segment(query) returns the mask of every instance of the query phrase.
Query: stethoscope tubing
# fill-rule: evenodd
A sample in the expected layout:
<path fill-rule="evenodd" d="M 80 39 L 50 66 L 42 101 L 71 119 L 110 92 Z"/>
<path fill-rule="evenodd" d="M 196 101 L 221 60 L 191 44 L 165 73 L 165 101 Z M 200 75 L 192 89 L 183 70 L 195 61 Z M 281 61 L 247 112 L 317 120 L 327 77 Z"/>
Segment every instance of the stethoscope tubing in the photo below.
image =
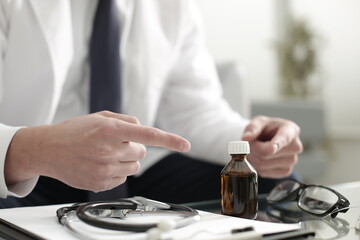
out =
<path fill-rule="evenodd" d="M 70 212 L 75 212 L 77 217 L 83 222 L 92 226 L 110 230 L 137 232 L 145 232 L 152 228 L 157 227 L 157 223 L 137 224 L 131 224 L 118 221 L 117 222 L 111 221 L 106 221 L 106 218 L 93 216 L 86 213 L 96 211 L 100 209 L 102 210 L 106 209 L 111 210 L 131 210 L 129 211 L 145 215 L 149 214 L 160 215 L 167 215 L 167 214 L 179 216 L 180 218 L 175 221 L 175 228 L 180 228 L 195 222 L 200 219 L 199 213 L 192 208 L 181 205 L 167 203 L 168 209 L 161 209 L 153 211 L 137 211 L 138 205 L 134 202 L 130 200 L 122 200 L 120 201 L 92 202 L 80 204 L 75 204 L 69 207 L 64 207 L 57 210 L 58 219 L 61 224 L 73 230 L 68 221 L 64 221 Z M 127 216 L 122 216 L 120 218 L 124 218 Z"/>

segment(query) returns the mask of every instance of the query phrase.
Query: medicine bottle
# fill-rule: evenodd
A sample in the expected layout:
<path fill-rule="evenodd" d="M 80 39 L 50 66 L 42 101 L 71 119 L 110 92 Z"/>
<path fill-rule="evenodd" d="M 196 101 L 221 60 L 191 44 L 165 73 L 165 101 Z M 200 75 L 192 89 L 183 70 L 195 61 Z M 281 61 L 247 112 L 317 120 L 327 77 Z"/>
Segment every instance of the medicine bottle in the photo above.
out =
<path fill-rule="evenodd" d="M 231 156 L 231 160 L 224 168 L 221 172 L 221 193 L 222 197 L 221 201 L 222 209 L 222 214 L 238 217 L 252 219 L 256 218 L 258 207 L 258 177 L 256 171 L 247 160 L 247 156 L 250 152 L 250 147 L 248 141 L 231 141 L 228 146 L 228 152 Z"/>

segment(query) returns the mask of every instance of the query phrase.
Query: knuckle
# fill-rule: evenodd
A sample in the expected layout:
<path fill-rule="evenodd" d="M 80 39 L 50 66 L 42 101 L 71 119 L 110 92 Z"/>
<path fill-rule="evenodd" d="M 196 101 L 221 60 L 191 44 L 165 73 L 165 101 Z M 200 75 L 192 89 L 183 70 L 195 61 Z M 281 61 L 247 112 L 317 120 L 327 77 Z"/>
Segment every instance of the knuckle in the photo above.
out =
<path fill-rule="evenodd" d="M 289 168 L 284 168 L 282 172 L 282 175 L 285 177 L 289 176 L 293 171 L 293 168 L 291 167 L 287 167 Z"/>
<path fill-rule="evenodd" d="M 145 138 L 149 140 L 151 140 L 158 139 L 160 135 L 158 130 L 154 128 L 149 128 L 145 133 Z"/>
<path fill-rule="evenodd" d="M 284 120 L 288 125 L 289 126 L 294 130 L 295 134 L 295 135 L 299 136 L 301 132 L 301 130 L 300 126 L 296 123 L 292 121 L 288 120 Z"/>
<path fill-rule="evenodd" d="M 100 114 L 105 115 L 110 115 L 111 113 L 111 112 L 107 110 L 103 110 L 99 112 Z"/>
<path fill-rule="evenodd" d="M 146 149 L 144 145 L 141 145 L 139 153 L 139 159 L 144 159 L 146 155 Z"/>
<path fill-rule="evenodd" d="M 279 144 L 282 146 L 288 146 L 292 141 L 293 140 L 291 135 L 286 135 L 284 136 L 278 140 Z"/>
<path fill-rule="evenodd" d="M 113 149 L 110 145 L 106 144 L 102 144 L 102 145 L 97 147 L 96 151 L 96 155 L 100 158 L 97 159 L 100 160 L 104 158 L 112 155 L 113 153 Z"/>
<path fill-rule="evenodd" d="M 124 150 L 119 149 L 114 156 L 116 156 L 116 158 L 119 162 L 126 161 L 128 158 L 128 152 Z"/>
<path fill-rule="evenodd" d="M 263 115 L 258 115 L 254 117 L 253 120 L 254 121 L 262 122 L 266 122 L 268 119 L 269 118 Z"/>
<path fill-rule="evenodd" d="M 130 167 L 129 168 L 129 175 L 133 175 L 139 172 L 140 168 L 140 164 L 137 160 L 136 162 L 132 163 Z"/>
<path fill-rule="evenodd" d="M 102 121 L 99 127 L 100 131 L 101 131 L 106 134 L 108 134 L 113 133 L 114 129 L 114 127 L 113 120 L 111 119 L 107 119 L 106 121 Z"/>
<path fill-rule="evenodd" d="M 290 122 L 292 123 L 294 128 L 296 132 L 296 133 L 300 135 L 301 131 L 301 129 L 299 125 L 294 122 Z"/>
<path fill-rule="evenodd" d="M 302 142 L 301 143 L 300 139 L 297 139 L 296 143 L 297 142 L 295 149 L 295 151 L 299 152 L 297 153 L 301 153 L 305 150 L 304 149 Z"/>
<path fill-rule="evenodd" d="M 85 134 L 89 137 L 87 138 L 98 139 L 111 136 L 114 132 L 114 127 L 115 125 L 111 119 L 106 119 L 97 122 L 95 127 L 89 131 L 89 133 Z M 102 146 L 103 144 L 99 145 Z"/>
<path fill-rule="evenodd" d="M 96 144 L 92 146 L 91 147 L 89 150 L 89 160 L 91 160 L 94 168 L 101 167 L 103 167 L 103 164 L 108 164 L 110 163 L 109 159 L 111 159 L 116 153 L 116 152 L 113 147 L 109 144 L 103 143 L 99 143 L 101 144 Z"/>
<path fill-rule="evenodd" d="M 134 173 L 138 173 L 140 169 L 140 164 L 137 160 L 137 162 L 135 162 L 134 166 L 135 165 L 134 169 Z"/>
<path fill-rule="evenodd" d="M 92 113 L 92 115 L 94 115 L 107 116 L 111 114 L 111 112 L 107 110 L 103 110 L 96 112 Z"/>
<path fill-rule="evenodd" d="M 130 116 L 129 114 L 128 118 L 128 122 L 135 124 L 140 124 L 140 122 L 138 118 L 133 116 Z"/>
<path fill-rule="evenodd" d="M 296 155 L 294 155 L 291 160 L 291 166 L 293 166 L 297 164 L 298 160 L 298 156 Z"/>
<path fill-rule="evenodd" d="M 125 176 L 123 177 L 119 177 L 118 180 L 117 184 L 120 185 L 125 183 L 127 179 L 127 177 Z"/>

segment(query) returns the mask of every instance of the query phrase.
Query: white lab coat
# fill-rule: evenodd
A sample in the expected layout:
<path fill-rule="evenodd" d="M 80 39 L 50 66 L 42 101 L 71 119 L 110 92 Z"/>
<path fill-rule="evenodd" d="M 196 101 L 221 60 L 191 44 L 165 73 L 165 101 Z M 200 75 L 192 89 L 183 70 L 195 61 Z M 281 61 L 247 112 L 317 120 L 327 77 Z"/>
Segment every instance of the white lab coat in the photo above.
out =
<path fill-rule="evenodd" d="M 122 28 L 121 43 L 122 79 L 122 101 L 124 113 L 135 116 L 145 125 L 156 126 L 162 129 L 179 134 L 191 141 L 192 149 L 189 154 L 196 157 L 219 163 L 225 163 L 227 159 L 227 141 L 240 139 L 242 133 L 247 122 L 231 109 L 222 97 L 222 92 L 212 60 L 205 48 L 198 14 L 191 0 L 120 0 Z M 68 0 L 27 0 L 19 7 L 18 12 L 12 16 L 11 27 L 6 46 L 2 46 L 5 53 L 0 59 L 0 168 L 3 168 L 8 145 L 19 126 L 32 126 L 52 123 L 61 97 L 65 80 L 73 57 L 72 24 L 70 13 L 70 5 Z M 26 195 L 37 180 L 35 179 L 17 186 L 11 186 L 10 191 L 18 195 Z M 155 158 L 168 153 L 164 150 L 149 148 L 147 158 L 143 162 L 144 169 L 153 163 Z M 9 193 L 1 170 L 0 177 L 0 197 L 6 197 Z"/>

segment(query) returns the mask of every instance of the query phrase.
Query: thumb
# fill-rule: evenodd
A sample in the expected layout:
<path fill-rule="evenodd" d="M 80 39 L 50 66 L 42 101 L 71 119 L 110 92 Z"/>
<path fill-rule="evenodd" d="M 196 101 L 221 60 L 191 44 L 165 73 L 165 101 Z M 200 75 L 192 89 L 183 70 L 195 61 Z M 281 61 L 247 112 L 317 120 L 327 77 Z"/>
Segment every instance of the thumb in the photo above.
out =
<path fill-rule="evenodd" d="M 252 141 L 256 139 L 258 135 L 259 134 L 255 134 L 257 133 L 251 130 L 245 130 L 242 137 L 242 140 L 247 141 Z"/>
<path fill-rule="evenodd" d="M 251 141 L 256 140 L 259 136 L 261 132 L 261 128 L 260 128 L 255 125 L 251 123 L 245 128 L 242 138 L 242 140 L 247 141 Z"/>
<path fill-rule="evenodd" d="M 260 137 L 261 134 L 263 130 L 269 121 L 267 117 L 261 116 L 257 116 L 253 118 L 245 128 L 242 139 L 246 141 L 251 141 L 255 140 Z"/>

